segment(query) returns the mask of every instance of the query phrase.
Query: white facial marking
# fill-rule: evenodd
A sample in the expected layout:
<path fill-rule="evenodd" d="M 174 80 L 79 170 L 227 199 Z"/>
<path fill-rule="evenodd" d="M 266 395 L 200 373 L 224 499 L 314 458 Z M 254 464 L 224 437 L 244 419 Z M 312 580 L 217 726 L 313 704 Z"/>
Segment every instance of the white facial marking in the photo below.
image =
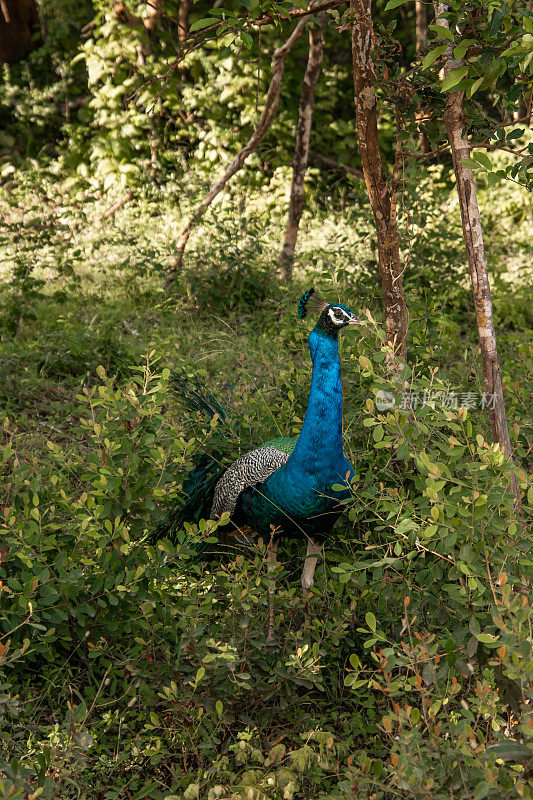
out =
<path fill-rule="evenodd" d="M 329 309 L 328 314 L 332 322 L 336 326 L 341 326 L 346 324 L 350 321 L 350 316 L 342 309 L 338 307 L 333 307 Z"/>

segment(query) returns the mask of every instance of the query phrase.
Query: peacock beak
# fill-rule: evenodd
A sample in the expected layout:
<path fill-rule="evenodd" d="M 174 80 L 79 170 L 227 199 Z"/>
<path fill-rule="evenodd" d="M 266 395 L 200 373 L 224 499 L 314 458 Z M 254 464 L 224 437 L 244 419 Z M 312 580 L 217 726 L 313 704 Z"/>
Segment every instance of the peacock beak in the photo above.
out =
<path fill-rule="evenodd" d="M 347 324 L 349 325 L 353 325 L 362 324 L 363 320 L 355 315 L 353 314 L 352 314 Z"/>

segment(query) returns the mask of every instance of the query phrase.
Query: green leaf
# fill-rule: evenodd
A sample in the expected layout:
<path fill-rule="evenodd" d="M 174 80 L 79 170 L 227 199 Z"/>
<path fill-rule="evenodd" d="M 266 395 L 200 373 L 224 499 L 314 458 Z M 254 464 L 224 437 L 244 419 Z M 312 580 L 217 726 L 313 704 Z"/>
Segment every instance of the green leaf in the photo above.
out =
<path fill-rule="evenodd" d="M 524 134 L 524 129 L 515 129 L 506 134 L 506 138 L 509 140 L 521 138 Z"/>
<path fill-rule="evenodd" d="M 352 653 L 349 658 L 350 665 L 355 669 L 359 669 L 361 666 L 361 661 L 358 655 L 354 653 Z"/>
<path fill-rule="evenodd" d="M 453 53 L 455 59 L 461 60 L 471 46 L 477 44 L 476 40 L 472 39 L 463 40 L 454 48 Z"/>
<path fill-rule="evenodd" d="M 462 60 L 465 54 L 468 49 L 469 45 L 460 44 L 453 49 L 453 55 L 456 60 Z"/>
<path fill-rule="evenodd" d="M 528 18 L 524 13 L 525 9 L 520 12 L 522 15 L 522 21 L 525 29 L 527 33 L 533 34 L 533 19 Z"/>
<path fill-rule="evenodd" d="M 408 458 L 410 453 L 410 447 L 406 442 L 402 442 L 398 447 L 396 451 L 396 458 L 400 460 L 404 460 Z"/>
<path fill-rule="evenodd" d="M 469 70 L 468 66 L 463 66 L 454 68 L 447 74 L 443 82 L 441 90 L 443 92 L 449 91 L 451 89 L 455 86 L 467 75 Z"/>
<path fill-rule="evenodd" d="M 422 65 L 422 69 L 426 69 L 434 63 L 447 49 L 447 45 L 441 45 L 427 53 L 423 60 Z"/>
<path fill-rule="evenodd" d="M 499 638 L 491 634 L 485 633 L 480 633 L 475 636 L 479 641 L 485 644 L 496 644 Z"/>
<path fill-rule="evenodd" d="M 369 612 L 365 615 L 365 619 L 366 623 L 371 631 L 374 632 L 376 631 L 376 620 L 375 615 L 371 612 Z"/>
<path fill-rule="evenodd" d="M 212 18 L 204 18 L 193 22 L 189 29 L 190 33 L 210 26 L 211 25 L 216 24 L 219 20 Z"/>
<path fill-rule="evenodd" d="M 420 526 L 413 520 L 408 518 L 403 520 L 396 526 L 395 531 L 400 534 L 408 532 L 408 531 L 417 530 Z"/>
<path fill-rule="evenodd" d="M 59 597 L 58 593 L 53 586 L 48 585 L 44 585 L 40 591 L 40 598 L 42 606 L 51 606 L 56 602 Z"/>
<path fill-rule="evenodd" d="M 195 680 L 195 684 L 198 685 L 201 681 L 205 674 L 205 669 L 202 667 L 200 667 L 197 672 L 196 675 Z"/>
<path fill-rule="evenodd" d="M 527 746 L 515 740 L 511 740 L 491 745 L 486 751 L 486 755 L 492 754 L 496 758 L 505 761 L 513 761 L 528 760 L 531 756 L 531 749 Z"/>
<path fill-rule="evenodd" d="M 454 37 L 453 33 L 445 26 L 436 24 L 429 25 L 429 29 L 441 36 L 443 38 L 453 41 Z"/>
<path fill-rule="evenodd" d="M 485 781 L 483 781 L 477 785 L 475 789 L 474 796 L 474 800 L 483 800 L 488 794 L 490 790 L 490 785 Z"/>
<path fill-rule="evenodd" d="M 348 675 L 345 679 L 345 685 L 352 687 L 350 688 L 356 689 L 368 684 L 368 679 L 360 679 L 353 681 L 353 675 Z"/>
<path fill-rule="evenodd" d="M 406 2 L 408 2 L 408 0 L 389 0 L 384 10 L 387 11 L 396 8 Z"/>
<path fill-rule="evenodd" d="M 483 166 L 488 170 L 492 170 L 492 164 L 489 157 L 483 152 L 476 152 L 473 157 Z"/>
<path fill-rule="evenodd" d="M 384 433 L 383 426 L 381 425 L 377 425 L 374 429 L 373 434 L 373 438 L 375 442 L 378 442 L 382 440 Z"/>
<path fill-rule="evenodd" d="M 476 80 L 474 82 L 469 88 L 467 92 L 468 97 L 471 98 L 474 94 L 480 87 L 483 83 L 484 79 L 484 75 Z"/>
<path fill-rule="evenodd" d="M 480 165 L 478 161 L 473 159 L 468 158 L 462 160 L 461 163 L 468 167 L 472 169 L 479 169 Z"/>
<path fill-rule="evenodd" d="M 253 40 L 251 36 L 251 35 L 243 31 L 241 31 L 240 36 L 244 44 L 247 48 L 247 49 L 251 49 L 253 45 Z"/>
<path fill-rule="evenodd" d="M 335 484 L 331 486 L 332 491 L 338 492 L 343 491 L 346 489 L 346 485 L 340 484 Z"/>
<path fill-rule="evenodd" d="M 500 171 L 496 172 L 491 172 L 487 174 L 487 183 L 489 187 L 494 185 L 500 181 L 501 181 L 504 176 L 505 175 L 502 175 Z"/>

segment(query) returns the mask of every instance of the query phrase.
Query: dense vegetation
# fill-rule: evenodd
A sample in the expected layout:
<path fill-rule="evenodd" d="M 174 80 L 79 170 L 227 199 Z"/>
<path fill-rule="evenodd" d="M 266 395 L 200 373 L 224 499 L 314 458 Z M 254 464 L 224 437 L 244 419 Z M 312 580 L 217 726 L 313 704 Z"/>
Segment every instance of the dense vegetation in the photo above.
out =
<path fill-rule="evenodd" d="M 410 315 L 402 389 L 412 397 L 407 407 L 389 374 L 373 217 L 364 183 L 358 177 L 310 163 L 293 283 L 282 284 L 276 276 L 291 177 L 290 169 L 306 43 L 303 39 L 287 59 L 280 111 L 259 148 L 194 230 L 183 267 L 170 287 L 163 284 L 185 219 L 252 131 L 269 76 L 257 62 L 257 32 L 248 50 L 214 40 L 191 52 L 163 86 L 159 78 L 176 52 L 173 28 L 162 23 L 155 53 L 136 63 L 145 35 L 120 23 L 107 1 L 40 3 L 47 36 L 25 61 L 5 66 L 0 89 L 0 422 L 0 797 L 96 800 L 416 798 L 471 800 L 533 797 L 532 538 L 526 522 L 533 499 L 528 477 L 531 434 L 531 222 L 526 163 L 505 150 L 479 160 L 478 185 L 514 464 L 492 443 L 457 195 L 449 155 L 402 161 L 398 214 L 404 288 Z M 329 299 L 343 301 L 368 321 L 366 327 L 342 339 L 346 451 L 357 468 L 352 497 L 318 568 L 311 601 L 303 602 L 299 579 L 304 544 L 284 542 L 275 574 L 276 641 L 265 646 L 268 594 L 274 576 L 266 571 L 266 542 L 231 553 L 216 545 L 217 521 L 186 527 L 176 544 L 148 538 L 180 493 L 183 479 L 200 451 L 216 448 L 221 426 L 183 409 L 168 390 L 171 369 L 196 373 L 240 424 L 234 456 L 275 436 L 299 433 L 311 380 L 306 338 L 310 327 L 295 316 L 298 298 L 312 283 Z M 331 19 L 317 94 L 311 149 L 359 169 L 353 114 L 349 31 L 338 32 Z M 408 64 L 415 51 L 411 10 L 387 11 L 378 3 L 376 18 L 385 53 L 387 29 L 400 12 L 398 64 Z M 390 173 L 394 161 L 395 115 L 384 103 L 379 140 Z M 291 27 L 286 23 L 262 31 L 263 62 Z M 532 140 L 523 125 L 507 125 L 502 142 L 509 151 Z M 507 104 L 520 97 L 507 75 L 497 89 Z M 205 19 L 213 4 L 195 4 L 190 22 Z M 512 471 L 517 475 L 521 506 L 508 488 Z M 198 560 L 198 544 L 206 541 L 215 555 Z M 406 131 L 405 149 L 417 148 L 415 128 Z M 478 111 L 492 102 L 489 78 Z M 176 18 L 178 6 L 168 1 L 164 11 Z"/>

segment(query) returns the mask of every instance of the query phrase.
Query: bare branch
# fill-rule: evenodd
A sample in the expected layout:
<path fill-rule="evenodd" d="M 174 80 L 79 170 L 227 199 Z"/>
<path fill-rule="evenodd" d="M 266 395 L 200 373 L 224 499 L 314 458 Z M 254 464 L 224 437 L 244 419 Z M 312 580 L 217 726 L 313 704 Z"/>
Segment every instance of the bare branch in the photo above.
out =
<path fill-rule="evenodd" d="M 272 77 L 266 96 L 263 110 L 254 132 L 246 145 L 227 167 L 224 173 L 193 212 L 183 230 L 179 241 L 177 253 L 165 282 L 165 286 L 169 285 L 175 278 L 177 272 L 182 266 L 184 252 L 192 229 L 196 223 L 200 219 L 216 197 L 224 188 L 228 182 L 242 167 L 248 156 L 256 150 L 264 135 L 270 127 L 275 117 L 279 105 L 281 84 L 286 56 L 301 36 L 307 25 L 307 20 L 300 20 L 290 36 L 285 43 L 275 50 L 272 63 Z"/>
<path fill-rule="evenodd" d="M 302 86 L 293 163 L 293 174 L 288 216 L 284 242 L 280 256 L 281 268 L 280 275 L 283 280 L 291 280 L 295 248 L 298 235 L 299 226 L 304 206 L 304 181 L 308 163 L 310 138 L 316 90 L 323 54 L 324 39 L 323 34 L 323 15 L 320 16 L 321 22 L 319 26 L 311 26 L 309 33 L 309 49 L 307 66 Z"/>
<path fill-rule="evenodd" d="M 317 14 L 336 7 L 346 1 L 344 0 L 324 0 L 324 2 L 318 3 L 306 9 L 295 9 L 291 11 L 286 15 L 286 19 L 294 20 L 301 19 L 313 14 Z M 251 25 L 258 26 L 273 24 L 277 21 L 277 18 L 270 14 L 251 19 L 249 14 L 243 14 L 236 18 L 242 20 L 249 19 Z M 191 38 L 196 39 L 219 28 L 223 25 L 224 20 L 207 27 Z"/>
<path fill-rule="evenodd" d="M 134 191 L 130 189 L 123 197 L 113 204 L 110 208 L 106 210 L 103 216 L 104 218 L 108 218 L 114 215 L 116 212 L 118 210 L 131 200 L 134 196 Z"/>
<path fill-rule="evenodd" d="M 324 167 L 341 172 L 345 175 L 350 175 L 355 177 L 360 180 L 364 180 L 364 175 L 362 171 L 348 165 L 339 162 L 335 159 L 331 157 L 314 151 L 309 151 L 309 160 Z"/>

